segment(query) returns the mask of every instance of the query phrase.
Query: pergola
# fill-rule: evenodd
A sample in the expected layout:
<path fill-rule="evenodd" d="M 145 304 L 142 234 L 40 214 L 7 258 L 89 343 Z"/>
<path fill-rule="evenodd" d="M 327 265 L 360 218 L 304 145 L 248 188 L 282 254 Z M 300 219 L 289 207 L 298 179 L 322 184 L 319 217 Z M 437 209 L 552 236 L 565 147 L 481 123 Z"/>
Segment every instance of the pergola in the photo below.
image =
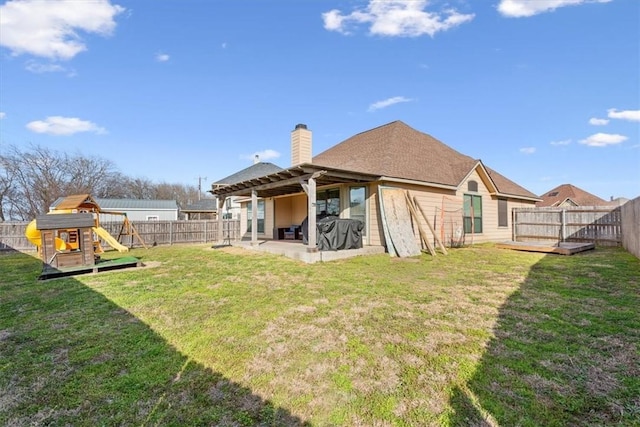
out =
<path fill-rule="evenodd" d="M 371 174 L 349 171 L 305 163 L 297 166 L 264 176 L 235 183 L 215 186 L 211 191 L 218 199 L 219 212 L 223 211 L 225 200 L 231 196 L 251 196 L 252 206 L 257 206 L 257 199 L 299 193 L 301 188 L 308 195 L 308 251 L 312 252 L 317 250 L 316 245 L 317 241 L 316 228 L 316 188 L 333 184 L 356 183 L 365 183 L 379 180 L 380 176 Z M 257 244 L 257 215 L 253 214 L 252 218 L 251 237 L 251 244 Z M 222 215 L 218 215 L 219 230 L 222 230 Z"/>

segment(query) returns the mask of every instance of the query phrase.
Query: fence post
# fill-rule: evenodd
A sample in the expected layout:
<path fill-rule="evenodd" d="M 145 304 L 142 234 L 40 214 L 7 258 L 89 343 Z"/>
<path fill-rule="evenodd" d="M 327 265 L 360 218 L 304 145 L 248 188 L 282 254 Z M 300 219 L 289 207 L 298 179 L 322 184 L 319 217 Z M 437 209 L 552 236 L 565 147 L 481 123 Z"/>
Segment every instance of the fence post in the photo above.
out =
<path fill-rule="evenodd" d="M 172 245 L 172 237 L 173 221 L 170 221 L 169 226 L 169 245 Z"/>
<path fill-rule="evenodd" d="M 566 238 L 566 211 L 567 210 L 563 209 L 561 211 L 561 241 L 564 242 L 565 242 Z"/>
<path fill-rule="evenodd" d="M 207 222 L 205 219 L 204 224 L 204 229 L 203 242 L 206 243 L 207 241 Z"/>

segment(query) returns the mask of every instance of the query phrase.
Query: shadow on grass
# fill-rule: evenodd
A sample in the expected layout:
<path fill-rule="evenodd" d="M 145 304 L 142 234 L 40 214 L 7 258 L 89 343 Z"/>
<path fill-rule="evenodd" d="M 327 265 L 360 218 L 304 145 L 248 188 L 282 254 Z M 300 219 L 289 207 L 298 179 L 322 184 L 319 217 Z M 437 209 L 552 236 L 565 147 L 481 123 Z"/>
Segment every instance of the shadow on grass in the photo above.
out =
<path fill-rule="evenodd" d="M 490 342 L 475 374 L 464 386 L 455 388 L 449 401 L 454 411 L 449 424 L 457 426 L 487 426 L 504 425 L 535 426 L 640 425 L 640 314 L 640 261 L 621 249 L 599 249 L 591 252 L 569 257 L 553 255 L 546 256 L 531 269 L 523 285 L 503 304 L 494 330 L 495 336 Z"/>
<path fill-rule="evenodd" d="M 0 425 L 209 425 L 232 426 L 303 426 L 307 424 L 284 409 L 276 407 L 248 389 L 185 357 L 142 322 L 98 293 L 88 288 L 72 277 L 47 281 L 36 281 L 42 263 L 34 257 L 18 253 L 0 255 L 0 375 Z"/>

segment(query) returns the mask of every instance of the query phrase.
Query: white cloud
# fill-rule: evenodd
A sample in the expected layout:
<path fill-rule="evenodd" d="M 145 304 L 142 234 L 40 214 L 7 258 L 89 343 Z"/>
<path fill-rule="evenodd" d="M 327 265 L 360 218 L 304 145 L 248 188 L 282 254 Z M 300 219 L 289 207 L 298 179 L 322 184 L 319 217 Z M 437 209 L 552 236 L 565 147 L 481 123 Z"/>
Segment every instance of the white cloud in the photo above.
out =
<path fill-rule="evenodd" d="M 369 25 L 369 32 L 374 35 L 415 37 L 427 34 L 433 37 L 437 32 L 445 31 L 470 21 L 474 18 L 475 14 L 462 14 L 453 9 L 444 9 L 438 12 L 430 12 L 425 10 L 429 2 L 425 0 L 389 0 L 385 1 L 369 0 L 368 5 L 362 9 L 357 9 L 350 13 L 344 15 L 340 10 L 334 9 L 322 14 L 325 30 L 335 31 L 345 34 L 350 34 L 349 28 L 362 24 Z"/>
<path fill-rule="evenodd" d="M 528 155 L 532 154 L 536 152 L 536 148 L 534 147 L 524 147 L 519 149 L 519 151 L 524 154 Z"/>
<path fill-rule="evenodd" d="M 29 71 L 38 74 L 42 73 L 57 72 L 63 72 L 67 70 L 64 67 L 58 64 L 52 63 L 41 63 L 34 61 L 28 61 L 25 68 Z"/>
<path fill-rule="evenodd" d="M 0 112 L 0 120 L 5 118 L 6 117 L 6 113 L 4 112 Z"/>
<path fill-rule="evenodd" d="M 368 111 L 371 112 L 375 111 L 379 109 L 386 108 L 395 104 L 407 102 L 411 102 L 413 100 L 402 96 L 397 96 L 395 97 L 389 98 L 385 100 L 375 102 L 369 106 Z"/>
<path fill-rule="evenodd" d="M 156 56 L 156 61 L 161 62 L 165 62 L 169 61 L 170 57 L 168 54 L 162 53 L 158 53 Z"/>
<path fill-rule="evenodd" d="M 0 25 L 2 29 L 2 36 L 0 44 L 10 50 L 14 56 L 27 53 L 36 56 L 54 59 L 67 60 L 88 49 L 78 32 L 93 33 L 106 37 L 112 33 L 116 25 L 114 17 L 125 10 L 120 6 L 111 4 L 109 0 L 78 1 L 74 0 L 10 0 L 0 7 Z"/>
<path fill-rule="evenodd" d="M 31 60 L 26 62 L 25 69 L 33 73 L 38 74 L 59 72 L 62 73 L 66 73 L 68 77 L 74 77 L 77 75 L 76 71 L 72 68 L 63 67 L 59 64 L 55 63 L 42 63 L 35 61 Z"/>
<path fill-rule="evenodd" d="M 631 110 L 617 111 L 617 109 L 608 109 L 608 117 L 614 119 L 619 119 L 631 121 L 640 121 L 640 110 Z"/>
<path fill-rule="evenodd" d="M 622 135 L 616 134 L 597 133 L 590 136 L 585 139 L 579 141 L 580 143 L 588 146 L 597 147 L 601 147 L 618 144 L 623 142 L 628 139 L 627 137 Z"/>
<path fill-rule="evenodd" d="M 598 126 L 603 126 L 608 124 L 610 120 L 606 119 L 596 118 L 592 118 L 589 120 L 589 124 L 591 125 Z"/>
<path fill-rule="evenodd" d="M 565 140 L 553 141 L 549 143 L 554 146 L 563 146 L 568 145 L 572 143 L 572 141 L 571 139 L 567 139 Z"/>
<path fill-rule="evenodd" d="M 245 155 L 241 156 L 241 159 L 254 161 L 257 155 L 259 161 L 264 161 L 278 158 L 282 155 L 280 153 L 274 150 L 270 149 L 266 149 L 266 150 L 254 152 L 253 154 L 249 155 Z"/>
<path fill-rule="evenodd" d="M 78 118 L 55 116 L 51 116 L 43 120 L 29 122 L 26 126 L 28 129 L 36 133 L 41 133 L 55 135 L 71 135 L 82 132 L 92 132 L 98 134 L 102 134 L 106 133 L 106 130 L 89 121 L 85 121 Z"/>
<path fill-rule="evenodd" d="M 607 3 L 613 0 L 501 0 L 497 8 L 502 15 L 508 17 L 528 17 L 542 13 L 551 12 L 558 8 L 589 3 Z"/>

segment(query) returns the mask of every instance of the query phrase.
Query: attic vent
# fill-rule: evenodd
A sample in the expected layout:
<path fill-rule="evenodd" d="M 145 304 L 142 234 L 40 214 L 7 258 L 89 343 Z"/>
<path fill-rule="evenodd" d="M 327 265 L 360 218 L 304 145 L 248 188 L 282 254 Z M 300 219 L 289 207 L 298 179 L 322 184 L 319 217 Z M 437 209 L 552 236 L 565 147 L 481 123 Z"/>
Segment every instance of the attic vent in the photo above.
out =
<path fill-rule="evenodd" d="M 548 197 L 553 197 L 558 195 L 558 192 L 552 192 L 548 194 Z"/>
<path fill-rule="evenodd" d="M 478 190 L 478 183 L 475 181 L 472 180 L 468 181 L 468 191 L 473 192 L 477 192 Z"/>

